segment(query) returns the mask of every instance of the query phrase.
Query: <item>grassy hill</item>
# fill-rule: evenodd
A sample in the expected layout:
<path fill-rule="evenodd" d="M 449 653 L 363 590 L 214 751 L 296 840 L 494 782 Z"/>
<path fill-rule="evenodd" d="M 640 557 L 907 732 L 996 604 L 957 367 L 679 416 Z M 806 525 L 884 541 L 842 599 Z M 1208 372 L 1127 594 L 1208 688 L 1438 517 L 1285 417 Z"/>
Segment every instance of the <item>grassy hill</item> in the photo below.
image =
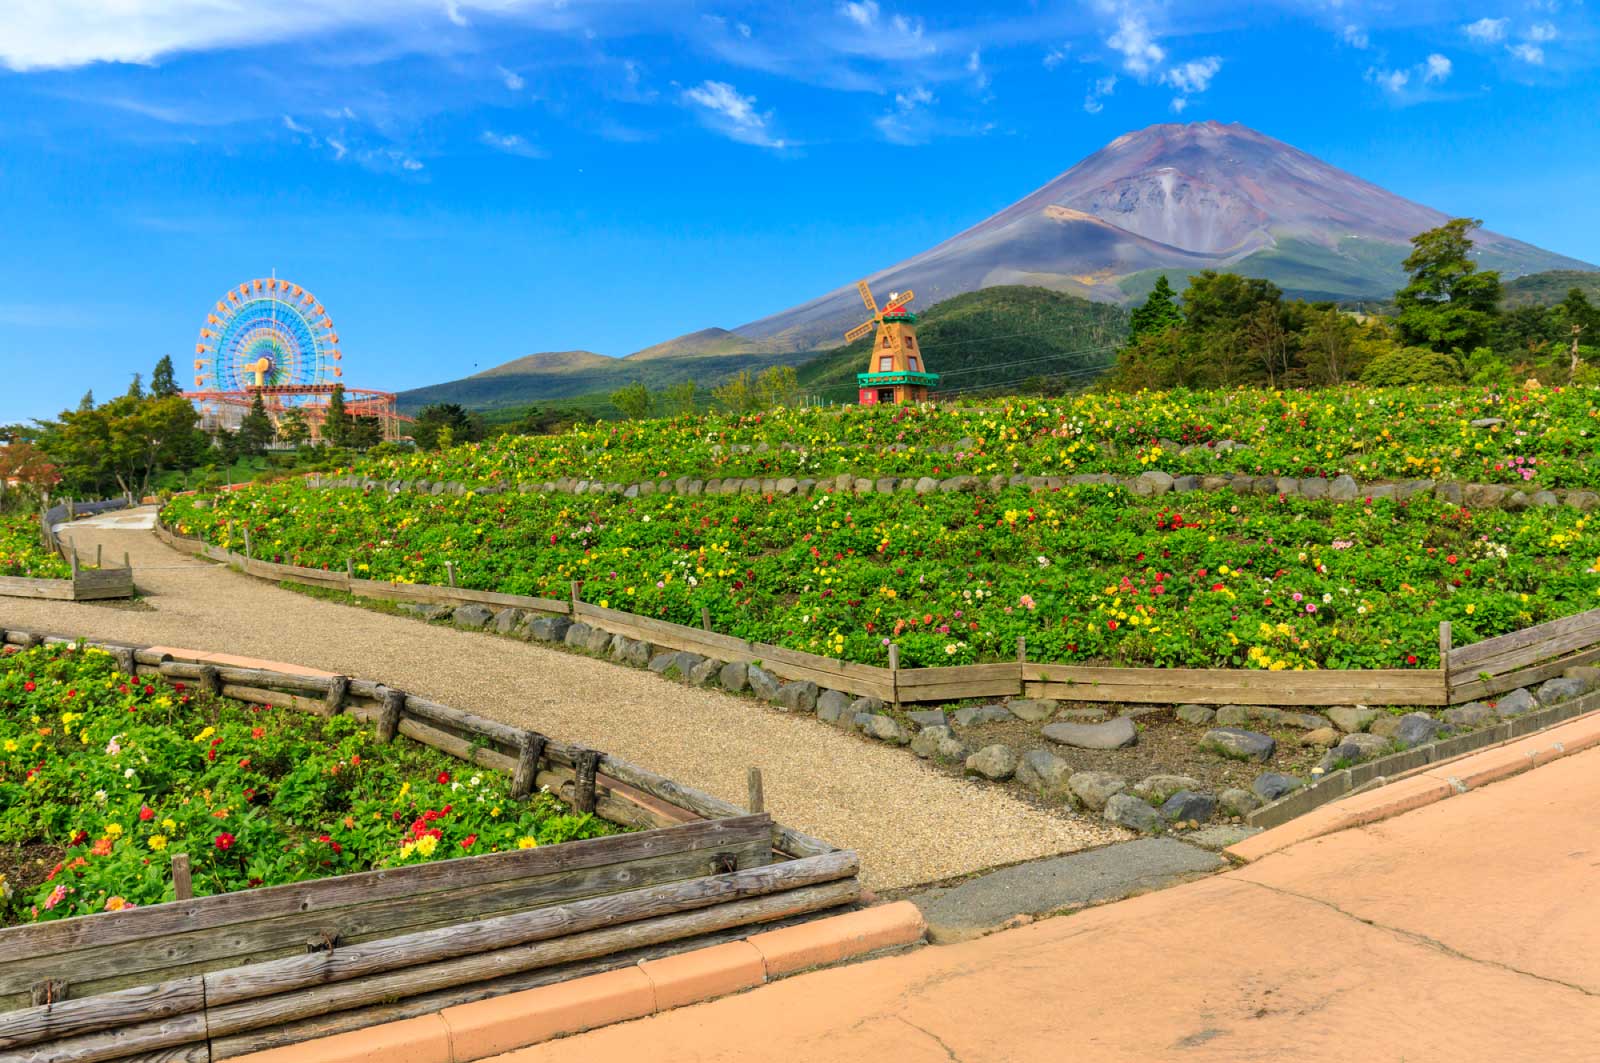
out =
<path fill-rule="evenodd" d="M 1033 377 L 1046 377 L 1060 382 L 1083 383 L 1110 364 L 1114 346 L 1126 333 L 1126 312 L 1122 308 L 1036 287 L 999 286 L 968 293 L 938 303 L 919 316 L 918 341 L 929 369 L 942 375 L 940 394 L 1016 386 Z M 834 401 L 855 401 L 855 375 L 866 368 L 873 339 L 870 335 L 852 344 L 823 353 L 798 367 L 801 386 Z"/>
<path fill-rule="evenodd" d="M 1503 287 L 1503 305 L 1509 308 L 1526 305 L 1555 305 L 1564 299 L 1571 288 L 1576 287 L 1583 291 L 1591 302 L 1600 302 L 1600 272 L 1569 270 L 1552 270 L 1533 274 L 1506 282 Z"/>

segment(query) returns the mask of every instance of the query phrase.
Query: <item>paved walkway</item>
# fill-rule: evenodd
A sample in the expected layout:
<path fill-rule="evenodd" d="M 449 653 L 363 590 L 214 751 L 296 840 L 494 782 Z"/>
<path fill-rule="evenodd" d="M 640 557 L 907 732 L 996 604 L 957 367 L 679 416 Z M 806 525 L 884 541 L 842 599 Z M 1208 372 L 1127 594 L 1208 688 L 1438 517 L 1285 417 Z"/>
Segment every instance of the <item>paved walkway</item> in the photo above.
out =
<path fill-rule="evenodd" d="M 1591 811 L 1600 800 L 1599 747 L 1384 822 L 1303 842 L 1234 872 L 972 941 L 798 976 L 743 994 L 507 1054 L 499 1063 L 596 1063 L 613 1060 L 733 1061 L 808 1060 L 928 1063 L 1086 1059 L 1107 1061 L 1332 1059 L 1372 1061 L 1491 1060 L 1594 1060 L 1600 1054 L 1600 822 Z"/>
<path fill-rule="evenodd" d="M 131 511 L 71 525 L 63 532 L 88 556 L 100 542 L 111 559 L 129 551 L 144 604 L 47 602 L 0 597 L 0 627 L 194 648 L 274 659 L 386 682 L 448 704 L 602 749 L 742 805 L 748 766 L 763 768 L 767 807 L 780 822 L 862 853 L 864 880 L 880 890 L 934 881 L 996 866 L 1096 845 L 1127 836 L 1098 822 L 1042 812 L 989 785 L 961 781 L 926 767 L 906 752 L 844 734 L 806 717 L 787 715 L 748 699 L 670 682 L 645 671 L 483 633 L 470 633 L 313 598 L 179 554 L 137 526 L 149 511 Z"/>

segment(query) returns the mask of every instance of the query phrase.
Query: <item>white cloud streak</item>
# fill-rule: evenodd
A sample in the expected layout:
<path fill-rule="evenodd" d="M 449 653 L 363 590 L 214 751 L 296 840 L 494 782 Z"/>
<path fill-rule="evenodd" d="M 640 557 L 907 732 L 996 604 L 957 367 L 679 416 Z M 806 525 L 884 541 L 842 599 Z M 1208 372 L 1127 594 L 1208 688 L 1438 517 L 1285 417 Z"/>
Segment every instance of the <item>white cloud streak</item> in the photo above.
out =
<path fill-rule="evenodd" d="M 1146 77 L 1165 60 L 1167 54 L 1165 49 L 1157 43 L 1144 16 L 1132 11 L 1119 16 L 1116 29 L 1106 40 L 1106 45 L 1121 54 L 1124 70 L 1142 79 Z"/>
<path fill-rule="evenodd" d="M 1112 74 L 1101 78 L 1092 83 L 1085 97 L 1083 108 L 1088 114 L 1099 114 L 1103 109 L 1102 99 L 1113 94 L 1118 81 L 1117 75 Z"/>
<path fill-rule="evenodd" d="M 771 128 L 773 115 L 771 111 L 763 112 L 757 111 L 757 97 L 743 95 L 727 82 L 707 80 L 683 93 L 684 100 L 695 107 L 707 125 L 733 140 L 751 145 L 781 149 L 787 146 L 784 140 L 774 135 Z"/>
<path fill-rule="evenodd" d="M 1463 27 L 1463 31 L 1471 39 L 1479 43 L 1492 44 L 1505 40 L 1509 19 L 1484 17 Z"/>
<path fill-rule="evenodd" d="M 546 158 L 548 153 L 532 144 L 519 134 L 502 134 L 486 129 L 480 136 L 481 142 L 497 151 L 525 158 Z"/>
<path fill-rule="evenodd" d="M 1453 70 L 1453 63 L 1449 58 L 1441 54 L 1435 53 L 1427 56 L 1423 77 L 1425 83 L 1441 83 L 1449 78 Z"/>
<path fill-rule="evenodd" d="M 1191 60 L 1169 69 L 1161 75 L 1161 81 L 1183 95 L 1195 95 L 1203 93 L 1207 90 L 1211 81 L 1222 67 L 1222 59 L 1217 56 L 1208 56 L 1202 58 Z"/>

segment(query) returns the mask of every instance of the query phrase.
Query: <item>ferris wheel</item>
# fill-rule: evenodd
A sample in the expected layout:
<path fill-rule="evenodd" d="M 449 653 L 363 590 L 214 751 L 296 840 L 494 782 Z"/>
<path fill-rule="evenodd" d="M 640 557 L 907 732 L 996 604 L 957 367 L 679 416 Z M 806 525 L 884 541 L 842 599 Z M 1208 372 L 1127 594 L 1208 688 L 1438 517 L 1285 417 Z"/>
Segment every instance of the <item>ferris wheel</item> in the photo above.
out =
<path fill-rule="evenodd" d="M 310 292 L 288 281 L 276 277 L 251 280 L 229 290 L 207 315 L 196 344 L 194 363 L 196 389 L 217 392 L 243 392 L 250 388 L 301 388 L 327 384 L 342 376 L 338 335 L 323 305 Z"/>

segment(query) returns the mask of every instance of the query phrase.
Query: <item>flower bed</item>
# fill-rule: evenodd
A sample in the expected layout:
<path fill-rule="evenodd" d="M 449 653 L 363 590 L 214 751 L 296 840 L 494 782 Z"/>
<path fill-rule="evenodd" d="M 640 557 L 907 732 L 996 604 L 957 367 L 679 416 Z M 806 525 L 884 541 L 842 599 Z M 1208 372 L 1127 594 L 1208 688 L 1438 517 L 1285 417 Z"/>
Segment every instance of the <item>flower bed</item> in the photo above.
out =
<path fill-rule="evenodd" d="M 1026 637 L 1031 660 L 1272 669 L 1437 667 L 1437 622 L 1450 619 L 1462 644 L 1595 606 L 1600 539 L 1584 514 L 1568 509 L 1473 512 L 1429 498 L 1352 505 L 1215 492 L 1145 500 L 1116 487 L 1081 487 L 1040 495 L 1016 489 L 990 494 L 645 497 L 519 495 L 446 497 L 317 490 L 287 483 L 212 498 L 202 510 L 192 498 L 175 500 L 162 515 L 178 531 L 238 551 L 249 523 L 257 558 L 342 572 L 348 559 L 358 576 L 395 582 L 445 584 L 449 562 L 457 586 L 562 599 L 575 579 L 589 603 L 693 625 L 707 608 L 715 630 L 750 640 L 881 665 L 893 640 L 906 666 L 1014 659 L 1017 637 Z"/>
<path fill-rule="evenodd" d="M 565 476 L 615 481 L 688 476 L 819 476 L 848 471 L 871 475 L 1137 473 L 1151 467 L 1174 473 L 1223 471 L 1302 476 L 1349 474 L 1360 480 L 1415 477 L 1514 484 L 1529 489 L 1593 485 L 1592 463 L 1600 456 L 1600 395 L 1592 388 L 1543 389 L 1502 394 L 1477 389 L 1435 388 L 1354 388 L 1301 393 L 1258 390 L 1083 395 L 1055 400 L 1012 399 L 921 408 L 884 406 L 781 410 L 739 418 L 713 416 L 580 426 L 555 437 L 511 437 L 436 453 L 367 458 L 357 471 L 379 479 L 455 480 L 474 484 L 550 480 Z M 1248 448 L 1218 447 L 1225 440 Z"/>
<path fill-rule="evenodd" d="M 0 514 L 0 577 L 16 577 L 38 579 L 70 579 L 71 566 L 53 550 L 42 544 L 38 515 L 30 513 Z"/>
<path fill-rule="evenodd" d="M 179 851 L 189 854 L 196 894 L 206 895 L 618 833 L 622 829 L 589 815 L 574 815 L 547 793 L 526 802 L 511 800 L 508 780 L 413 743 L 382 744 L 351 715 L 331 718 L 211 697 L 156 676 L 135 680 L 119 673 L 109 653 L 49 646 L 0 658 L 0 914 L 0 925 L 111 911 L 174 899 L 170 858 Z"/>

